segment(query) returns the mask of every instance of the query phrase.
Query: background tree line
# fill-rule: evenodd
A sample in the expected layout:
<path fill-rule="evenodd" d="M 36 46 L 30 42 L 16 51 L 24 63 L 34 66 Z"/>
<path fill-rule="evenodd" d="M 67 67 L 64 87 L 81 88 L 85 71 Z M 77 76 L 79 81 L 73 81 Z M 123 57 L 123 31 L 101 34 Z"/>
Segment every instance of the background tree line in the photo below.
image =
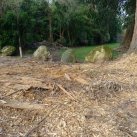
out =
<path fill-rule="evenodd" d="M 126 22 L 125 28 L 129 26 L 130 22 L 134 22 L 134 4 L 135 0 L 92 0 L 55 0 L 51 1 L 43 0 L 1 0 L 0 7 L 0 46 L 10 45 L 26 47 L 28 45 L 38 41 L 47 40 L 51 42 L 55 41 L 67 46 L 95 44 L 99 44 L 111 42 L 115 42 L 116 40 L 117 33 L 121 31 L 122 21 L 123 17 Z M 125 16 L 121 11 L 122 8 L 127 11 Z"/>

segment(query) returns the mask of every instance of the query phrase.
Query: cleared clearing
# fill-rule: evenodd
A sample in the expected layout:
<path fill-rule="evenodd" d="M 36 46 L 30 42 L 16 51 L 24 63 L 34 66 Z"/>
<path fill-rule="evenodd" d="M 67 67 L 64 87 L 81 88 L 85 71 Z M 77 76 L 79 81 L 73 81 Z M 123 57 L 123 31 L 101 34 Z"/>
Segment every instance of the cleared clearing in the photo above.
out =
<path fill-rule="evenodd" d="M 45 62 L 41 62 L 31 59 L 4 58 L 0 58 L 0 129 L 0 136 L 5 137 L 13 137 L 17 136 L 22 137 L 136 137 L 137 135 L 137 68 L 137 55 L 130 55 L 130 56 L 119 59 L 115 61 L 103 64 L 64 64 Z"/>

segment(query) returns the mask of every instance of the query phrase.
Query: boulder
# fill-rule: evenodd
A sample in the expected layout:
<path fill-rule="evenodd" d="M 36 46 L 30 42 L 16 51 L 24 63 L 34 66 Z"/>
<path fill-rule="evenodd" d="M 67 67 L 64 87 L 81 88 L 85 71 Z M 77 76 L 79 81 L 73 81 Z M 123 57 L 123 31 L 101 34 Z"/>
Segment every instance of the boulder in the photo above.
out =
<path fill-rule="evenodd" d="M 1 56 L 10 56 L 14 54 L 16 50 L 17 49 L 13 46 L 6 46 L 2 48 L 0 52 L 1 52 Z"/>
<path fill-rule="evenodd" d="M 37 50 L 33 53 L 33 56 L 38 59 L 45 60 L 46 61 L 50 59 L 50 53 L 47 48 L 46 46 L 42 45 L 40 46 L 39 46 Z"/>
<path fill-rule="evenodd" d="M 62 54 L 61 61 L 61 62 L 66 63 L 75 63 L 76 62 L 76 58 L 75 55 L 74 50 L 70 49 L 68 49 Z"/>
<path fill-rule="evenodd" d="M 112 49 L 107 46 L 100 46 L 95 48 L 91 51 L 90 52 L 85 58 L 85 62 L 91 62 L 89 63 L 99 62 L 99 63 L 113 59 L 112 58 Z"/>

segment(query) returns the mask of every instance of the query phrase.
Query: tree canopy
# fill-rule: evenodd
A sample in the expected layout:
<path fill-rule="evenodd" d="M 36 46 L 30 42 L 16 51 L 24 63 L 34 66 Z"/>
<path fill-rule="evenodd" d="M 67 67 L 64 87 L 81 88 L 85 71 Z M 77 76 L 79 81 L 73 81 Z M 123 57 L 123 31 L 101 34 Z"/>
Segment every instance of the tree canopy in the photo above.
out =
<path fill-rule="evenodd" d="M 121 16 L 125 16 L 126 23 L 124 24 L 129 24 L 134 18 L 134 12 L 135 8 L 134 4 L 135 0 L 122 0 L 124 1 L 116 0 L 57 0 L 49 1 L 47 0 L 2 0 L 0 10 L 0 46 L 10 45 L 19 46 L 19 37 L 22 46 L 25 47 L 29 44 L 39 41 L 46 40 L 50 40 L 58 42 L 66 46 L 82 45 L 95 44 L 99 44 L 111 42 L 115 42 L 116 40 L 117 33 L 121 31 Z M 125 12 L 126 11 L 126 15 L 123 15 Z M 124 9 L 122 13 L 122 9 Z"/>

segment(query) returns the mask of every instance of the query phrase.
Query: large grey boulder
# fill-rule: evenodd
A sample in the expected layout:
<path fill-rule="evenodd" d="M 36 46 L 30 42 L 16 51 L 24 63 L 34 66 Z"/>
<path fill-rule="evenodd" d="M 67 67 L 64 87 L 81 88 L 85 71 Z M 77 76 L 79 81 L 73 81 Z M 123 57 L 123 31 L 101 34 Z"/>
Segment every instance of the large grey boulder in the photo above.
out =
<path fill-rule="evenodd" d="M 1 56 L 10 56 L 14 54 L 16 50 L 17 49 L 13 46 L 6 46 L 2 48 L 0 52 L 1 52 Z"/>
<path fill-rule="evenodd" d="M 85 58 L 85 62 L 96 63 L 94 62 L 101 63 L 105 61 L 111 60 L 112 58 L 112 49 L 107 46 L 100 46 L 98 47 L 97 47 L 90 51 L 90 52 Z"/>
<path fill-rule="evenodd" d="M 75 54 L 73 49 L 68 49 L 62 54 L 61 61 L 61 62 L 66 63 L 75 63 L 76 61 L 76 59 Z"/>
<path fill-rule="evenodd" d="M 50 59 L 51 57 L 50 58 L 50 53 L 47 48 L 47 47 L 43 45 L 39 47 L 38 48 L 33 54 L 34 57 L 38 59 L 40 59 L 46 61 Z"/>

